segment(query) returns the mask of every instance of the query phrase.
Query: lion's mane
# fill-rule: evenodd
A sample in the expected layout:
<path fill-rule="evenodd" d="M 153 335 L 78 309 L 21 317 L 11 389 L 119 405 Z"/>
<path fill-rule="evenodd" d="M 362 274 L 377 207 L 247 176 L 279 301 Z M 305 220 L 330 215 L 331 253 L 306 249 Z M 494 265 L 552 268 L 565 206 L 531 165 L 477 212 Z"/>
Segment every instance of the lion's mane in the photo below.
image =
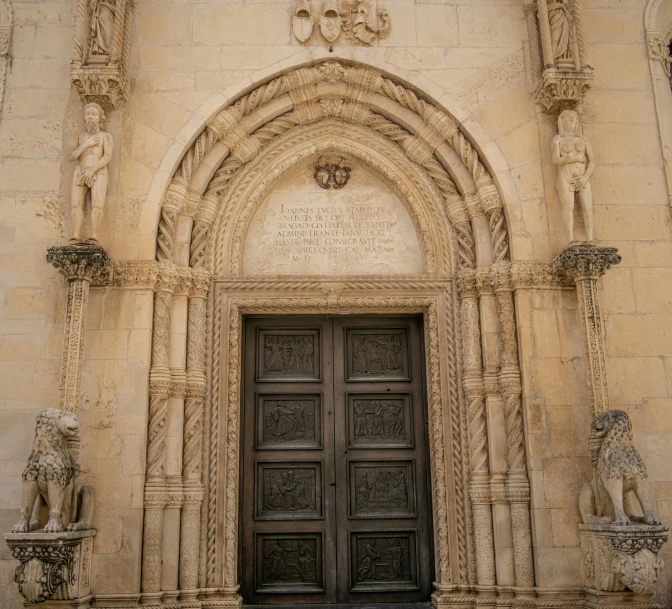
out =
<path fill-rule="evenodd" d="M 58 423 L 61 417 L 70 414 L 56 408 L 47 408 L 38 414 L 36 422 L 36 432 L 33 449 L 23 474 L 23 480 L 32 481 L 36 480 L 45 482 L 49 480 L 57 482 L 61 486 L 66 486 L 70 481 L 75 471 L 76 465 L 68 446 L 67 440 L 58 428 Z"/>
<path fill-rule="evenodd" d="M 620 410 L 613 410 L 605 413 L 599 417 L 607 430 L 602 442 L 597 464 L 598 470 L 604 477 L 608 479 L 621 477 L 626 478 L 647 477 L 646 469 L 642 459 L 633 444 L 632 429 L 630 421 L 626 413 Z"/>

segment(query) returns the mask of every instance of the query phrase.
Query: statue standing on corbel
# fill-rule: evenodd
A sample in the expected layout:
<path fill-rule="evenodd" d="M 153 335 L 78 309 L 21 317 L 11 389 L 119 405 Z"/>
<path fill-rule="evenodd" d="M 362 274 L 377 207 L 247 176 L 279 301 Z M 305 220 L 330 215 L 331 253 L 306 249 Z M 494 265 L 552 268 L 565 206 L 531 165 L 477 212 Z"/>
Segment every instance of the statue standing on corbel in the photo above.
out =
<path fill-rule="evenodd" d="M 82 242 L 82 233 L 85 211 L 86 196 L 90 193 L 91 205 L 91 219 L 92 231 L 89 241 L 98 244 L 104 216 L 104 207 L 109 179 L 108 166 L 111 159 L 113 147 L 113 138 L 111 134 L 100 130 L 106 117 L 103 109 L 95 101 L 85 105 L 84 112 L 86 131 L 77 137 L 76 144 L 68 159 L 77 163 L 73 175 L 71 194 L 72 224 L 73 225 L 71 242 Z"/>
<path fill-rule="evenodd" d="M 563 216 L 568 234 L 570 243 L 574 241 L 574 215 L 576 203 L 580 203 L 585 229 L 587 242 L 594 242 L 593 200 L 590 181 L 595 167 L 595 157 L 590 143 L 578 133 L 579 123 L 578 114 L 572 110 L 564 110 L 558 118 L 558 128 L 559 134 L 552 139 L 552 159 L 558 170 L 556 186 L 563 210 Z"/>

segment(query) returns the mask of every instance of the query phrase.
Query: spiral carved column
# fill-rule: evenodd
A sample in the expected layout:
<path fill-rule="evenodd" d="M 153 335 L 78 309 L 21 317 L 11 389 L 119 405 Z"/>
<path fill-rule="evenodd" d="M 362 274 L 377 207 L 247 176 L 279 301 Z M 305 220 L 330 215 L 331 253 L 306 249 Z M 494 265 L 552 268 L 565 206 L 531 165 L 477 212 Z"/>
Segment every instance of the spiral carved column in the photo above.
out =
<path fill-rule="evenodd" d="M 168 501 L 164 467 L 165 457 L 166 418 L 171 381 L 169 364 L 170 320 L 172 301 L 172 293 L 177 281 L 174 264 L 165 262 L 160 264 L 155 290 L 152 344 L 152 361 L 150 370 L 148 439 L 147 446 L 147 473 L 145 485 L 142 573 L 142 592 L 148 594 L 146 602 L 159 601 L 161 584 L 161 554 L 163 523 L 163 510 Z"/>
<path fill-rule="evenodd" d="M 470 484 L 470 494 L 473 506 L 472 511 L 476 552 L 477 582 L 481 591 L 486 592 L 491 586 L 493 593 L 496 582 L 492 515 L 490 502 L 489 473 L 485 393 L 482 372 L 482 359 L 479 309 L 476 277 L 474 271 L 462 271 L 458 279 L 458 287 L 461 300 L 464 359 L 464 391 L 468 406 L 468 431 L 471 475 Z"/>
<path fill-rule="evenodd" d="M 187 377 L 183 440 L 183 493 L 184 501 L 181 514 L 179 583 L 182 601 L 197 597 L 200 546 L 200 523 L 201 505 L 203 498 L 203 486 L 201 478 L 204 402 L 206 390 L 205 367 L 206 300 L 208 291 L 209 275 L 207 271 L 201 269 L 192 271 L 192 285 L 189 295 L 187 337 Z"/>
<path fill-rule="evenodd" d="M 530 514 L 529 510 L 530 494 L 525 453 L 523 420 L 522 415 L 522 391 L 516 334 L 513 288 L 509 263 L 498 263 L 492 267 L 492 282 L 496 298 L 500 332 L 500 385 L 505 401 L 506 445 L 508 468 L 506 480 L 506 497 L 511 509 L 511 518 L 513 533 L 514 566 L 517 596 L 533 595 L 534 577 Z"/>

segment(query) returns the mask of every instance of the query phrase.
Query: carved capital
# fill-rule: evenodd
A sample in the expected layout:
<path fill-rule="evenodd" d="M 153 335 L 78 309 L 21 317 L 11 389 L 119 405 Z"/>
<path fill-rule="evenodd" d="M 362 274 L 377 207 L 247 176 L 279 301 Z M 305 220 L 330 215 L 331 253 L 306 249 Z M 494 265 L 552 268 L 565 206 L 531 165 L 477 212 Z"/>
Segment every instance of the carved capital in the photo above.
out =
<path fill-rule="evenodd" d="M 210 282 L 210 274 L 208 270 L 201 268 L 197 269 L 192 269 L 192 282 L 189 294 L 190 298 L 200 298 L 204 299 L 207 298 Z"/>
<path fill-rule="evenodd" d="M 10 41 L 11 37 L 11 25 L 0 25 L 0 57 L 7 56 L 9 52 Z"/>
<path fill-rule="evenodd" d="M 535 92 L 535 100 L 549 113 L 554 112 L 564 107 L 574 107 L 582 102 L 586 93 L 591 86 L 594 75 L 592 69 L 587 68 L 581 71 L 563 71 L 552 69 L 545 70 Z"/>
<path fill-rule="evenodd" d="M 173 291 L 174 295 L 186 295 L 190 293 L 192 285 L 192 273 L 189 267 L 178 266 L 175 269 L 176 282 Z"/>
<path fill-rule="evenodd" d="M 475 270 L 464 270 L 459 272 L 457 279 L 457 287 L 460 298 L 477 298 L 479 293 L 477 279 Z"/>
<path fill-rule="evenodd" d="M 605 247 L 598 247 L 591 245 L 575 245 L 567 248 L 553 260 L 552 266 L 558 273 L 575 281 L 587 278 L 600 278 L 613 265 L 619 264 L 622 258 L 617 252 L 617 248 Z"/>
<path fill-rule="evenodd" d="M 156 282 L 153 289 L 157 292 L 163 291 L 172 293 L 178 282 L 178 276 L 175 265 L 169 262 L 158 262 L 158 272 Z"/>
<path fill-rule="evenodd" d="M 99 245 L 79 244 L 78 245 L 52 246 L 48 248 L 46 260 L 61 272 L 68 281 L 78 279 L 102 285 L 109 283 L 111 266 L 110 258 L 104 249 Z"/>
<path fill-rule="evenodd" d="M 96 102 L 106 111 L 118 110 L 122 108 L 128 99 L 129 94 L 127 77 L 121 74 L 119 66 L 88 66 L 71 69 L 71 79 L 84 103 Z"/>
<path fill-rule="evenodd" d="M 665 43 L 663 35 L 659 32 L 654 30 L 649 30 L 647 33 L 647 46 L 649 59 L 660 62 L 667 73 L 669 71 L 670 63 L 670 57 L 668 49 Z"/>

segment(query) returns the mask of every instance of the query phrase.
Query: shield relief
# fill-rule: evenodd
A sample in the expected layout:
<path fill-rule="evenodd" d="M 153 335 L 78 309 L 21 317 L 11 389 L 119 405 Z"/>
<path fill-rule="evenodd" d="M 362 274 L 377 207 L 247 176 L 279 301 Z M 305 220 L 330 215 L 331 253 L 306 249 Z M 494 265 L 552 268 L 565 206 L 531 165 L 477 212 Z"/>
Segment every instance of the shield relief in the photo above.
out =
<path fill-rule="evenodd" d="M 312 34 L 313 28 L 313 22 L 309 0 L 299 0 L 296 5 L 292 22 L 292 29 L 295 36 L 300 42 L 306 42 Z"/>

